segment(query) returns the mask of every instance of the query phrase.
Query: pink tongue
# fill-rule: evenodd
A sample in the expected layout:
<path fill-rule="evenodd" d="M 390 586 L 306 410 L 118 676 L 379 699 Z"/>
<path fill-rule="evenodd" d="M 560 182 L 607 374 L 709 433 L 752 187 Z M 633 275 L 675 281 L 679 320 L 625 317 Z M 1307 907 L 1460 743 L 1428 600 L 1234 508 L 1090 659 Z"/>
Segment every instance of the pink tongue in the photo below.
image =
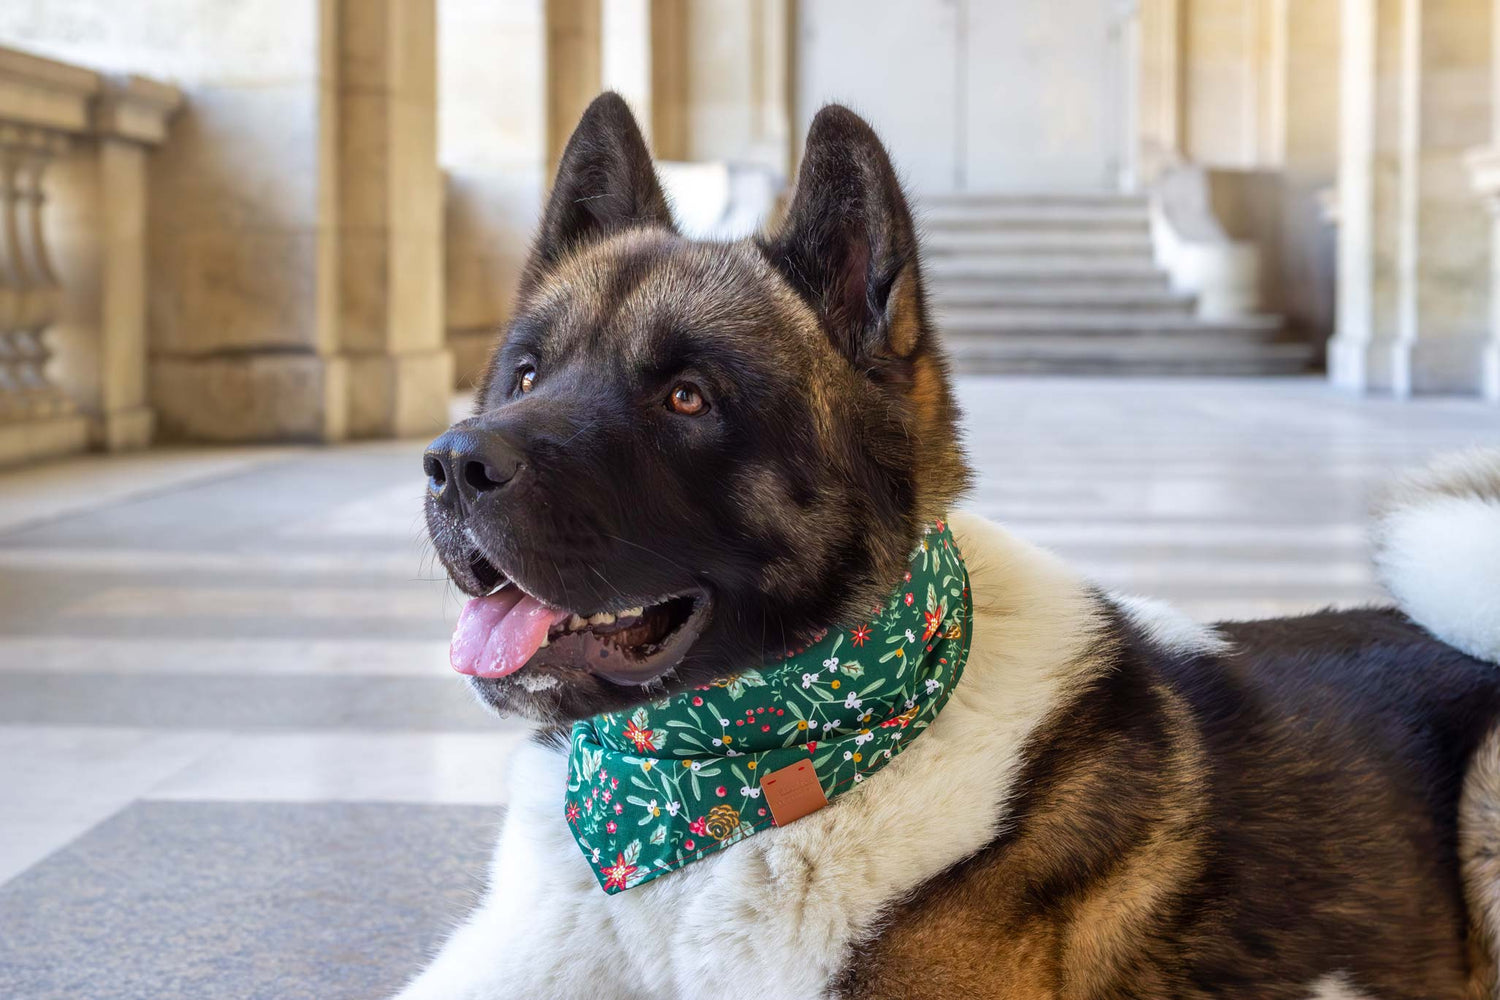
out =
<path fill-rule="evenodd" d="M 569 618 L 569 612 L 549 607 L 511 586 L 496 594 L 470 600 L 462 611 L 453 635 L 450 651 L 450 663 L 461 674 L 489 678 L 503 677 L 521 668 L 540 648 L 552 626 Z"/>

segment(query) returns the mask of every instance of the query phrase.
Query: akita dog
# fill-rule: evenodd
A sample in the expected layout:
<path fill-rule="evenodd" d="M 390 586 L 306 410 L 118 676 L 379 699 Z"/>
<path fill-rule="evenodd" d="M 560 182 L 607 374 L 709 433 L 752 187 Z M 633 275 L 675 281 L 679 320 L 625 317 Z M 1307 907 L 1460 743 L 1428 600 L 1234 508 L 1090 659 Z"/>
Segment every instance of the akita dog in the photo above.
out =
<path fill-rule="evenodd" d="M 454 634 L 453 663 L 489 707 L 535 720 L 538 735 L 513 757 L 512 795 L 482 901 L 402 997 L 441 1000 L 517 998 L 1392 998 L 1494 996 L 1500 888 L 1500 457 L 1477 453 L 1442 465 L 1393 493 L 1377 524 L 1378 562 L 1400 607 L 1203 627 L 1157 603 L 1103 593 L 1051 555 L 954 508 L 970 481 L 940 339 L 926 305 L 917 233 L 889 157 L 870 127 L 844 107 L 825 107 L 812 123 L 793 201 L 774 235 L 730 243 L 691 242 L 677 232 L 640 132 L 621 98 L 605 94 L 588 109 L 567 148 L 507 327 L 489 363 L 474 410 L 427 451 L 429 532 L 452 579 L 473 597 Z"/>

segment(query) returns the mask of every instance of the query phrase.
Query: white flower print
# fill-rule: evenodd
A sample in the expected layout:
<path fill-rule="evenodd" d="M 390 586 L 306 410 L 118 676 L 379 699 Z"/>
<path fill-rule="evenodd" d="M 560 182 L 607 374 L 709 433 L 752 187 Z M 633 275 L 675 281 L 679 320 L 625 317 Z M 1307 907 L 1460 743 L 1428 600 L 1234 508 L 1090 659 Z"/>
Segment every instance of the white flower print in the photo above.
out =
<path fill-rule="evenodd" d="M 747 785 L 741 788 L 741 794 L 751 798 L 759 798 L 761 795 L 761 790 L 758 786 L 753 788 Z"/>
<path fill-rule="evenodd" d="M 812 684 L 817 683 L 820 679 L 820 673 L 804 673 L 802 676 L 802 687 L 806 689 L 810 688 Z"/>
<path fill-rule="evenodd" d="M 822 725 L 823 732 L 827 732 L 838 727 L 841 723 L 841 720 L 837 719 L 833 719 L 824 722 Z"/>
<path fill-rule="evenodd" d="M 904 632 L 907 643 L 912 643 L 916 641 L 916 637 L 915 632 L 909 628 Z"/>
<path fill-rule="evenodd" d="M 860 708 L 862 704 L 862 700 L 857 693 L 851 691 L 845 698 L 844 707 L 851 709 L 856 709 Z"/>
<path fill-rule="evenodd" d="M 926 691 L 929 695 L 933 694 L 942 688 L 941 682 L 933 678 L 927 678 L 925 681 Z"/>
<path fill-rule="evenodd" d="M 823 668 L 830 670 L 835 670 L 839 665 L 839 659 L 835 656 L 831 656 L 823 661 Z"/>
<path fill-rule="evenodd" d="M 854 743 L 856 747 L 860 746 L 874 739 L 874 733 L 868 730 L 864 730 L 855 736 Z"/>
<path fill-rule="evenodd" d="M 670 817 L 676 817 L 681 808 L 681 803 L 674 801 L 669 801 L 664 804 L 664 808 Z M 886 755 L 889 756 L 889 750 Z"/>

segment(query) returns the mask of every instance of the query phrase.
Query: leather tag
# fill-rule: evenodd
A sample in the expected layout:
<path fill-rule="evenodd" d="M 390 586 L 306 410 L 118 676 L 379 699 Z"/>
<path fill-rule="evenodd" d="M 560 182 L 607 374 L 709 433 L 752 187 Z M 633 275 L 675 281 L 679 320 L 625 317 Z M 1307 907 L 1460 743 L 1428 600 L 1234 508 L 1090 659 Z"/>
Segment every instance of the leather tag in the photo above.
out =
<path fill-rule="evenodd" d="M 760 785 L 776 826 L 784 826 L 827 805 L 827 800 L 810 758 L 807 758 L 767 774 L 761 780 Z"/>

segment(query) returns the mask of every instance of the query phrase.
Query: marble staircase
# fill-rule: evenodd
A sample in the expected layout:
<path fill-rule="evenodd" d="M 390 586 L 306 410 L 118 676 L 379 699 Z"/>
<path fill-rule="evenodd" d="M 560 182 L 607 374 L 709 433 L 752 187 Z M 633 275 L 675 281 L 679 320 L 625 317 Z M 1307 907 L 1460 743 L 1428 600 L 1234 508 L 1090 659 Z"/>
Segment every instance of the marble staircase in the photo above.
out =
<path fill-rule="evenodd" d="M 1286 340 L 1280 318 L 1260 316 L 1208 320 L 1197 317 L 1194 297 L 1172 291 L 1166 274 L 1153 261 L 1147 197 L 1106 193 L 1022 195 L 962 195 L 927 199 L 923 218 L 927 275 L 938 321 L 957 367 L 970 372 L 1194 374 L 1278 374 L 1305 371 L 1313 359 L 1309 346 Z"/>

